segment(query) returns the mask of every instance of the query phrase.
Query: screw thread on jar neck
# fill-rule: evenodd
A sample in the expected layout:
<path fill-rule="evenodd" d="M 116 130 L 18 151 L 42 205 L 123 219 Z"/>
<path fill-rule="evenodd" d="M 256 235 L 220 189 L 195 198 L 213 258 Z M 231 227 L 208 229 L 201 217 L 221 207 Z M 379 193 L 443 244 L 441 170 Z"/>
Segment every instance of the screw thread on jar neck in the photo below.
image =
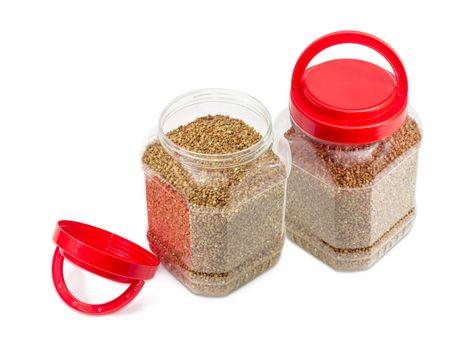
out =
<path fill-rule="evenodd" d="M 185 166 L 193 168 L 207 168 L 212 169 L 236 167 L 249 162 L 255 159 L 272 146 L 273 135 L 271 118 L 265 107 L 256 99 L 238 91 L 223 89 L 202 89 L 189 92 L 178 97 L 169 103 L 160 116 L 158 128 L 158 139 L 164 150 Z M 190 151 L 176 144 L 167 137 L 166 133 L 181 125 L 187 124 L 199 117 L 207 115 L 216 115 L 218 114 L 225 115 L 242 120 L 259 131 L 262 137 L 258 142 L 247 148 L 237 152 L 222 154 L 208 154 Z"/>

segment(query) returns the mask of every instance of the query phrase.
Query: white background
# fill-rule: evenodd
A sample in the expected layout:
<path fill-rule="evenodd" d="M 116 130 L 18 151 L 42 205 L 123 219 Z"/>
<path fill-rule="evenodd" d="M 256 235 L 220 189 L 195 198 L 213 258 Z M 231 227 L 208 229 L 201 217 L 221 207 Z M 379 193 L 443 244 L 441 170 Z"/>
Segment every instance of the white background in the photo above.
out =
<path fill-rule="evenodd" d="M 469 1 L 289 1 L 282 5 L 278 2 L 236 1 L 23 1 L 0 2 L 0 149 L 1 153 L 0 210 L 0 292 L 0 348 L 133 349 L 218 349 L 271 348 L 368 349 L 436 348 L 473 349 L 474 300 L 473 159 L 474 26 Z M 288 241 L 278 266 L 226 298 L 195 297 L 162 267 L 128 308 L 110 316 L 92 317 L 77 313 L 61 302 L 51 283 L 50 266 L 54 247 L 52 236 L 57 219 L 79 220 L 108 229 L 145 246 L 146 213 L 140 155 L 146 133 L 156 124 L 161 110 L 173 97 L 190 90 L 207 87 L 225 87 L 244 91 L 260 99 L 274 117 L 287 105 L 292 68 L 302 50 L 317 37 L 341 28 L 363 30 L 379 36 L 392 45 L 404 61 L 409 77 L 411 103 L 422 117 L 425 136 L 420 159 L 417 195 L 419 210 L 415 225 L 409 236 L 368 272 L 337 273 Z M 125 287 L 67 266 L 66 274 L 72 290 L 88 302 L 107 301 Z M 368 57 L 367 50 L 353 50 L 345 54 Z"/>

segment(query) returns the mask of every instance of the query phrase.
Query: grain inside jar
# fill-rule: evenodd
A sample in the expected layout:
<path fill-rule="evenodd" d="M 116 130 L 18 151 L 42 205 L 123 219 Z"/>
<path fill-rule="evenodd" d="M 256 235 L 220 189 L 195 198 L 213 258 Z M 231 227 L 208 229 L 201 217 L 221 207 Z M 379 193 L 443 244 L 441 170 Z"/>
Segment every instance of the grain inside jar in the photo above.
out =
<path fill-rule="evenodd" d="M 288 237 L 306 250 L 337 270 L 356 270 L 365 269 L 371 266 L 409 232 L 415 215 L 415 190 L 418 152 L 421 139 L 421 130 L 413 117 L 408 117 L 402 127 L 391 136 L 380 141 L 365 145 L 342 145 L 326 143 L 308 136 L 296 126 L 291 127 L 284 136 L 289 140 L 292 156 L 292 171 L 288 181 L 288 191 L 286 219 Z"/>

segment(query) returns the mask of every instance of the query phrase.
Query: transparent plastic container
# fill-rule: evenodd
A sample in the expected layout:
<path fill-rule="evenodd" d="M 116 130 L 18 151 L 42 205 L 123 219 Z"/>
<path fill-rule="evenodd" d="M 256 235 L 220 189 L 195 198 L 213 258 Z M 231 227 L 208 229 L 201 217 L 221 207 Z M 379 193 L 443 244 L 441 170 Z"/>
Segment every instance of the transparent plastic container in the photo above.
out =
<path fill-rule="evenodd" d="M 146 182 L 148 217 L 148 238 L 151 249 L 180 281 L 194 293 L 211 296 L 224 296 L 271 267 L 278 261 L 284 240 L 284 208 L 287 178 L 289 166 L 289 151 L 285 140 L 275 141 L 272 129 L 271 119 L 265 107 L 254 98 L 236 91 L 220 89 L 207 89 L 190 92 L 175 99 L 162 112 L 158 128 L 148 142 L 142 159 Z M 170 139 L 169 132 L 192 122 L 203 115 L 212 118 L 224 115 L 239 119 L 255 129 L 261 136 L 258 142 L 243 150 L 226 154 L 210 154 L 193 152 L 177 144 Z"/>
<path fill-rule="evenodd" d="M 336 270 L 359 270 L 368 268 L 381 258 L 411 230 L 415 216 L 415 191 L 418 154 L 421 141 L 421 127 L 414 111 L 407 107 L 407 81 L 404 67 L 395 52 L 383 41 L 366 33 L 344 31 L 330 34 L 315 41 L 305 50 L 296 64 L 293 76 L 290 106 L 279 115 L 277 123 L 279 131 L 289 142 L 292 158 L 292 168 L 288 183 L 286 211 L 286 235 L 297 244 Z M 328 47 L 345 43 L 352 43 L 365 45 L 377 51 L 388 60 L 394 70 L 394 74 L 366 61 L 343 59 L 328 61 L 312 67 L 306 68 L 313 57 Z"/>

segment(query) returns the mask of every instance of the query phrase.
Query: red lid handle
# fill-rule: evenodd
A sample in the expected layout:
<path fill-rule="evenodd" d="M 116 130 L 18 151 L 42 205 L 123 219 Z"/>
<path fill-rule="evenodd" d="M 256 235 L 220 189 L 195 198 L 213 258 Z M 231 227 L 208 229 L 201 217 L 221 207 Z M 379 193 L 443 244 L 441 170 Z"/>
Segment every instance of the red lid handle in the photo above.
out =
<path fill-rule="evenodd" d="M 308 65 L 315 56 L 329 47 L 341 44 L 359 44 L 371 48 L 383 56 L 389 63 L 394 71 L 399 95 L 407 96 L 408 92 L 408 82 L 406 72 L 401 60 L 394 50 L 386 43 L 380 39 L 372 35 L 363 32 L 355 31 L 339 31 L 324 36 L 316 40 L 305 49 L 297 61 L 293 72 L 292 81 L 292 89 L 303 89 L 303 76 Z"/>
<path fill-rule="evenodd" d="M 77 310 L 84 313 L 98 315 L 110 313 L 122 308 L 137 296 L 144 284 L 144 280 L 152 278 L 156 271 L 160 261 L 157 257 L 145 249 L 124 238 L 102 229 L 82 223 L 68 220 L 60 220 L 57 225 L 53 239 L 57 246 L 53 259 L 52 270 L 53 282 L 59 295 L 68 305 Z M 131 284 L 124 293 L 110 302 L 92 305 L 78 300 L 71 294 L 66 285 L 63 274 L 64 257 L 83 269 L 103 277 L 119 282 Z"/>
<path fill-rule="evenodd" d="M 59 295 L 67 305 L 83 313 L 94 315 L 101 315 L 114 312 L 122 308 L 135 298 L 142 288 L 145 282 L 141 280 L 135 280 L 131 282 L 129 287 L 119 296 L 115 300 L 100 304 L 89 304 L 79 300 L 73 296 L 67 287 L 64 279 L 63 270 L 64 256 L 63 256 L 59 247 L 57 247 L 53 258 L 52 271 L 54 285 Z"/>

